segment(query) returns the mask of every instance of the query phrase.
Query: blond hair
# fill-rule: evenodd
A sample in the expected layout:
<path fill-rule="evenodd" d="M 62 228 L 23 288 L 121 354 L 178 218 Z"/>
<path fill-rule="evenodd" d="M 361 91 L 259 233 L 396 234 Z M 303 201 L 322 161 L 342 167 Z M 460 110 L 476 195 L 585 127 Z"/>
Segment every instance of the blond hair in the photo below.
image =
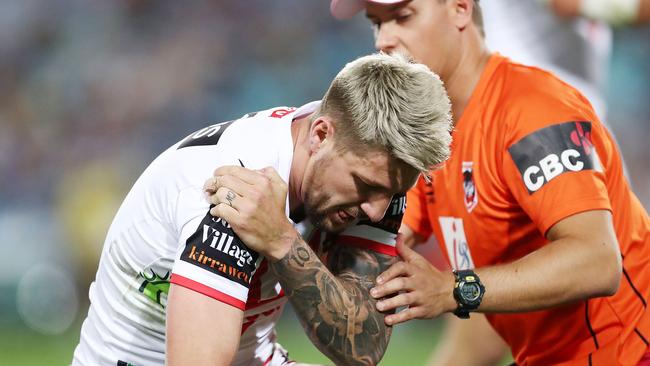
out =
<path fill-rule="evenodd" d="M 441 79 L 424 65 L 412 62 L 403 55 L 378 53 L 360 58 L 347 64 L 334 80 L 323 98 L 321 106 L 317 116 L 326 115 L 333 117 L 344 148 L 358 149 L 380 148 L 389 152 L 391 156 L 402 161 L 423 173 L 443 163 L 450 156 L 451 130 L 451 104 Z"/>

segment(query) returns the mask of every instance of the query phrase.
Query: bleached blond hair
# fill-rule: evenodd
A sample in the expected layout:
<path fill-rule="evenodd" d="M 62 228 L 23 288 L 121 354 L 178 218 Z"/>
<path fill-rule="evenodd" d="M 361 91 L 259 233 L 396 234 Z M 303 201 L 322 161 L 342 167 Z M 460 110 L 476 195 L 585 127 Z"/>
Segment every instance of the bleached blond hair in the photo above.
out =
<path fill-rule="evenodd" d="M 451 103 L 442 82 L 439 77 L 424 65 L 412 62 L 403 55 L 378 53 L 359 58 L 347 64 L 334 79 L 322 100 L 320 108 L 316 116 L 327 115 L 333 119 L 343 148 L 355 150 L 377 148 L 388 151 L 391 156 L 402 161 L 423 173 L 435 168 L 448 159 L 450 152 L 452 122 L 451 121 Z"/>

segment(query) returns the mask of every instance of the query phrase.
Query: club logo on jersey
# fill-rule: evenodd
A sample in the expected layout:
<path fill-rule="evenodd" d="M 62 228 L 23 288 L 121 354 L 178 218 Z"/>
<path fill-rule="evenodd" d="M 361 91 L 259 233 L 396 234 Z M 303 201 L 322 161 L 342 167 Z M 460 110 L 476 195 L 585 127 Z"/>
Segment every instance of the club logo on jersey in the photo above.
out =
<path fill-rule="evenodd" d="M 473 176 L 473 162 L 462 162 L 463 185 L 464 193 L 464 201 L 467 211 L 470 212 L 477 206 L 478 200 L 478 195 L 476 189 L 476 185 Z"/>
<path fill-rule="evenodd" d="M 464 229 L 463 220 L 460 218 L 441 216 L 439 220 L 448 257 L 451 265 L 453 269 L 462 270 L 474 268 L 474 263 L 472 258 Z"/>
<path fill-rule="evenodd" d="M 273 110 L 273 111 L 270 115 L 270 117 L 277 118 L 281 118 L 296 110 L 296 108 L 294 107 L 290 107 L 288 108 L 280 108 Z"/>
<path fill-rule="evenodd" d="M 394 195 L 389 205 L 383 218 L 377 222 L 373 222 L 370 220 L 360 220 L 356 225 L 366 225 L 378 228 L 389 232 L 397 235 L 397 233 L 401 224 L 402 218 L 406 208 L 406 197 L 404 193 Z"/>
<path fill-rule="evenodd" d="M 229 279 L 248 287 L 256 268 L 258 257 L 258 253 L 249 249 L 239 238 L 225 220 L 213 216 L 208 212 L 195 232 L 187 239 L 185 248 L 181 256 L 182 260 Z"/>
<path fill-rule="evenodd" d="M 177 149 L 193 146 L 199 146 L 216 145 L 226 128 L 230 126 L 234 121 L 226 121 L 206 127 L 202 129 L 195 132 L 183 140 L 183 142 L 179 145 Z"/>
<path fill-rule="evenodd" d="M 600 162 L 592 141 L 592 122 L 566 122 L 538 130 L 523 138 L 508 149 L 521 175 L 524 184 L 530 195 L 539 190 L 550 181 L 567 172 L 576 172 L 586 170 L 600 170 Z"/>
<path fill-rule="evenodd" d="M 170 275 L 170 271 L 165 271 L 162 275 L 156 272 L 155 268 L 148 268 L 139 273 L 139 277 L 143 279 L 138 291 L 143 294 L 163 308 L 166 308 L 168 294 L 170 285 L 169 279 Z"/>

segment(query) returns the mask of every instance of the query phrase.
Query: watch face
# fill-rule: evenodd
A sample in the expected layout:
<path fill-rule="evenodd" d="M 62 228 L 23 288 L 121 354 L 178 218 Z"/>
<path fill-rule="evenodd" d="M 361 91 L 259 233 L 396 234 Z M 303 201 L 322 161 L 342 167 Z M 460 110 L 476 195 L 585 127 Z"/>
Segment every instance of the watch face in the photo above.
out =
<path fill-rule="evenodd" d="M 481 292 L 479 285 L 476 283 L 464 283 L 460 288 L 460 293 L 463 299 L 469 302 L 473 302 L 479 299 Z"/>

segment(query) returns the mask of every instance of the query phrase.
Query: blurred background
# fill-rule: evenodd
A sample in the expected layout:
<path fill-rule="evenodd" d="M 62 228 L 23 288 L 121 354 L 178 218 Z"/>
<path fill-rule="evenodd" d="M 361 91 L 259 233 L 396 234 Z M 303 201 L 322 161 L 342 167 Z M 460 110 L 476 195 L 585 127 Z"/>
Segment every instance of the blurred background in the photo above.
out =
<path fill-rule="evenodd" d="M 321 97 L 329 82 L 348 60 L 373 51 L 373 36 L 368 22 L 361 16 L 349 22 L 339 22 L 329 16 L 329 1 L 279 0 L 218 1 L 214 0 L 95 0 L 0 0 L 0 365 L 68 365 L 79 336 L 80 321 L 88 311 L 87 288 L 93 278 L 106 231 L 119 204 L 138 175 L 161 151 L 198 128 L 272 106 L 298 106 Z M 634 189 L 647 209 L 650 205 L 650 144 L 646 141 L 650 120 L 650 28 L 615 29 L 607 96 L 609 123 L 620 144 Z M 437 339 L 441 321 L 420 321 L 397 328 L 383 365 L 422 364 Z M 305 362 L 328 362 L 308 342 L 292 313 L 287 310 L 280 326 L 280 339 L 293 357 Z"/>

